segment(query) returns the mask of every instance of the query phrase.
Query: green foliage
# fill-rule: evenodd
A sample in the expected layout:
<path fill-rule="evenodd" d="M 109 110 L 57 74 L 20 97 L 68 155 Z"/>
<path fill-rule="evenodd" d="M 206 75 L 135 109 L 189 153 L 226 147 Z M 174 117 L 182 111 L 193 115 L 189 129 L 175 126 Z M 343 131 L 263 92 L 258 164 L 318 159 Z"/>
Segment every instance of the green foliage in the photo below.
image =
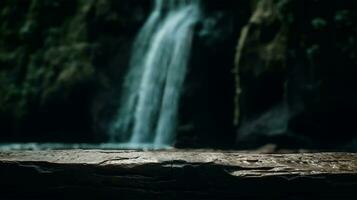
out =
<path fill-rule="evenodd" d="M 320 30 L 326 27 L 328 23 L 327 22 L 325 19 L 319 17 L 317 18 L 312 19 L 311 23 L 314 29 L 319 30 Z"/>
<path fill-rule="evenodd" d="M 346 10 L 339 10 L 337 11 L 336 12 L 334 17 L 334 21 L 339 24 L 351 24 L 350 13 L 350 11 Z"/>
<path fill-rule="evenodd" d="M 319 45 L 315 44 L 307 48 L 306 53 L 307 53 L 307 57 L 308 57 L 310 61 L 313 61 L 315 57 L 316 57 L 320 50 L 320 49 Z"/>
<path fill-rule="evenodd" d="M 293 4 L 292 5 L 292 0 L 277 0 L 276 6 L 278 11 L 285 23 L 290 24 L 292 24 L 294 21 L 294 16 L 292 12 L 292 8 Z"/>
<path fill-rule="evenodd" d="M 0 94 L 0 114 L 11 116 L 16 119 L 21 119 L 34 108 L 45 102 L 55 93 L 60 91 L 63 97 L 68 96 L 72 89 L 78 84 L 82 82 L 90 81 L 94 75 L 94 68 L 91 63 L 90 52 L 91 45 L 81 41 L 86 41 L 85 22 L 86 12 L 80 12 L 76 15 L 71 16 L 69 12 L 73 12 L 73 6 L 75 9 L 76 3 L 64 0 L 39 1 L 33 0 L 24 2 L 16 1 L 9 1 L 5 2 L 3 7 L 0 7 L 0 19 L 3 23 L 0 24 Z M 88 6 L 89 4 L 87 0 L 81 6 Z"/>

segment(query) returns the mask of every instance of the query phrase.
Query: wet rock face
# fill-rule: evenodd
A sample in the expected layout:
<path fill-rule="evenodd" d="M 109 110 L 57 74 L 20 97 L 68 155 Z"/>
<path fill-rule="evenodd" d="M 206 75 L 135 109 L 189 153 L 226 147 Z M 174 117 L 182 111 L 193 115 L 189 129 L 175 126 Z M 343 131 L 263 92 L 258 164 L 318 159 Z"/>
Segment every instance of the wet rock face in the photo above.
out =
<path fill-rule="evenodd" d="M 151 1 L 139 1 L 75 0 L 43 0 L 19 1 L 5 0 L 0 2 L 0 66 L 0 111 L 1 139 L 15 138 L 22 139 L 41 139 L 45 140 L 54 139 L 65 140 L 71 133 L 71 139 L 91 138 L 90 134 L 102 123 L 98 118 L 105 109 L 102 104 L 110 92 L 113 80 L 120 74 L 126 64 L 131 41 L 145 19 Z"/>
<path fill-rule="evenodd" d="M 268 0 L 259 2 L 256 7 L 248 23 L 242 30 L 237 50 L 235 63 L 237 67 L 236 72 L 236 82 L 239 84 L 237 88 L 237 100 L 241 101 L 245 106 L 241 108 L 237 106 L 236 115 L 236 123 L 238 123 L 241 111 L 245 118 L 249 118 L 271 107 L 283 98 L 283 86 L 286 73 L 286 57 L 287 35 L 287 25 L 283 23 L 282 18 L 273 1 Z"/>
<path fill-rule="evenodd" d="M 320 148 L 329 148 L 342 147 L 350 140 L 355 137 L 357 129 L 352 125 L 357 119 L 356 99 L 357 95 L 355 91 L 357 83 L 355 78 L 357 60 L 355 56 L 356 48 L 355 38 L 356 34 L 356 4 L 352 1 L 324 1 L 267 0 L 258 2 L 249 23 L 241 34 L 236 56 L 236 120 L 240 125 L 238 140 L 243 146 L 249 141 L 253 144 L 268 142 L 276 142 L 290 146 L 300 146 Z"/>
<path fill-rule="evenodd" d="M 247 25 L 242 29 L 236 52 L 235 63 L 236 96 L 235 100 L 236 106 L 234 123 L 239 126 L 238 145 L 246 147 L 246 145 L 257 145 L 258 142 L 253 140 L 259 140 L 268 136 L 273 136 L 285 133 L 286 129 L 287 111 L 283 104 L 285 100 L 285 84 L 287 77 L 287 69 L 286 62 L 288 35 L 288 24 L 283 20 L 284 16 L 280 12 L 275 1 L 269 0 L 257 1 Z M 239 144 L 242 140 L 244 144 Z"/>
<path fill-rule="evenodd" d="M 210 0 L 204 0 L 202 3 L 202 19 L 197 25 L 191 55 L 191 59 L 182 96 L 182 103 L 180 113 L 180 124 L 178 128 L 178 141 L 176 146 L 181 147 L 233 147 L 235 135 L 233 124 L 234 104 L 234 75 L 232 71 L 234 63 L 234 57 L 237 38 L 241 29 L 246 23 L 250 15 L 251 5 L 250 1 L 240 0 L 226 0 L 222 1 Z"/>

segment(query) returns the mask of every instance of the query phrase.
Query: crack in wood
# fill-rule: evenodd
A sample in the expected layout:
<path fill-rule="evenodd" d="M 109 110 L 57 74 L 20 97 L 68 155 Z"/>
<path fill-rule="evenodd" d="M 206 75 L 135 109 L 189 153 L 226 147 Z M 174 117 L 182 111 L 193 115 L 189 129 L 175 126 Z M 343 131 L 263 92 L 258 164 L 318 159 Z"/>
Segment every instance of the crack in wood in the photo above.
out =
<path fill-rule="evenodd" d="M 109 162 L 118 161 L 129 160 L 133 160 L 141 158 L 139 157 L 141 156 L 137 156 L 133 157 L 127 157 L 113 158 L 107 159 L 96 164 L 99 165 L 104 165 Z"/>

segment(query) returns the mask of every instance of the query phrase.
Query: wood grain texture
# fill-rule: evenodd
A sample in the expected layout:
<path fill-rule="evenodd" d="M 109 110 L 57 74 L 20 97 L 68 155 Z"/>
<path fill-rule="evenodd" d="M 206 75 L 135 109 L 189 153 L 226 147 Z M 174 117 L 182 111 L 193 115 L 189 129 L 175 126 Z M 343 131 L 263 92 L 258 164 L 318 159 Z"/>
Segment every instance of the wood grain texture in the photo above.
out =
<path fill-rule="evenodd" d="M 255 154 L 235 152 L 177 151 L 119 151 L 97 150 L 58 150 L 56 151 L 16 151 L 0 152 L 0 199 L 55 199 L 82 198 L 95 199 L 103 198 L 110 199 L 241 199 L 352 199 L 357 195 L 357 154 L 351 153 L 311 153 L 289 154 Z"/>

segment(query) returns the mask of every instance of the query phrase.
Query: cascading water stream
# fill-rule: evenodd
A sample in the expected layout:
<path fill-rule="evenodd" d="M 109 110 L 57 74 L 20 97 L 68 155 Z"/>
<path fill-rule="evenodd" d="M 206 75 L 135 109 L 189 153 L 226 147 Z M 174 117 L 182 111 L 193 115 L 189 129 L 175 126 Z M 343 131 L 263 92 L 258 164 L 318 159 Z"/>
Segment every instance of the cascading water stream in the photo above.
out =
<path fill-rule="evenodd" d="M 184 81 L 191 48 L 194 26 L 199 19 L 200 15 L 200 9 L 198 0 L 155 0 L 155 6 L 151 14 L 143 27 L 140 31 L 133 46 L 132 57 L 130 63 L 129 70 L 124 82 L 119 111 L 110 131 L 112 142 L 128 142 L 134 146 L 140 146 L 140 144 L 151 144 L 157 147 L 173 144 L 175 137 L 175 131 L 181 90 Z"/>

